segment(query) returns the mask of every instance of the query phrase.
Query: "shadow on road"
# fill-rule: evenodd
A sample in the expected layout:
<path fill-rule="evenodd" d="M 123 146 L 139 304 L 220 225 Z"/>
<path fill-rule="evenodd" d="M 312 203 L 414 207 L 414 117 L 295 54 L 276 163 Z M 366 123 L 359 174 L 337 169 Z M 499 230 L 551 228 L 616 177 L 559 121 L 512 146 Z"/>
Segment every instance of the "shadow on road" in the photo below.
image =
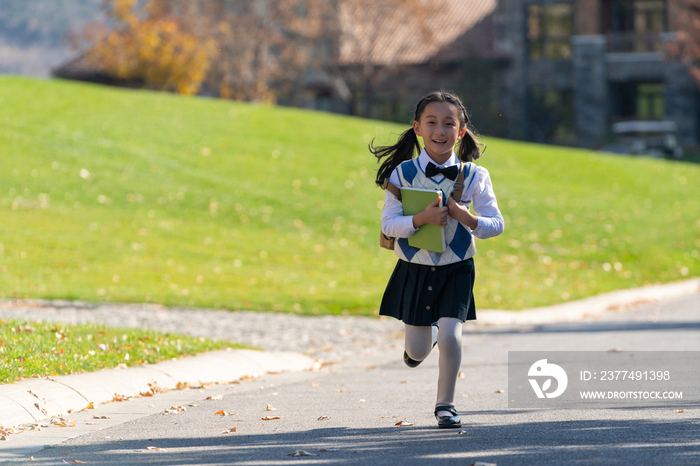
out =
<path fill-rule="evenodd" d="M 697 465 L 700 454 L 698 419 L 682 419 L 680 413 L 677 421 L 627 420 L 571 420 L 555 422 L 536 421 L 497 425 L 466 425 L 464 435 L 458 430 L 440 430 L 434 427 L 398 427 L 355 429 L 336 427 L 294 432 L 280 432 L 261 435 L 247 435 L 243 433 L 224 434 L 214 437 L 196 437 L 106 441 L 86 447 L 64 445 L 39 452 L 32 464 L 64 464 L 76 460 L 99 464 L 179 465 L 192 464 L 276 464 L 285 463 L 306 464 L 422 464 L 445 461 L 467 465 L 475 461 L 496 463 L 500 466 L 555 464 L 559 465 L 600 464 L 656 464 L 656 459 L 664 459 L 657 464 Z M 303 450 L 315 456 L 290 456 L 295 450 Z M 509 411 L 501 411 L 495 416 L 514 415 Z M 484 415 L 489 413 L 475 412 L 470 414 Z M 516 417 L 522 420 L 522 411 Z"/>

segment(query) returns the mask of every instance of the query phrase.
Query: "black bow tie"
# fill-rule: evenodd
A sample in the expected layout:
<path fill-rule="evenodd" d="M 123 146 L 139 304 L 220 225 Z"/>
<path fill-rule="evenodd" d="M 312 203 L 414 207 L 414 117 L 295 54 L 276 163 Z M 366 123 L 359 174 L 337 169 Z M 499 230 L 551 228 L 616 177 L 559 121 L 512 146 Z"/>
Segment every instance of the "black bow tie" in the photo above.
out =
<path fill-rule="evenodd" d="M 458 177 L 459 169 L 457 165 L 441 168 L 437 167 L 436 165 L 431 162 L 429 162 L 426 168 L 426 177 L 433 177 L 441 174 L 447 178 L 453 181 Z"/>

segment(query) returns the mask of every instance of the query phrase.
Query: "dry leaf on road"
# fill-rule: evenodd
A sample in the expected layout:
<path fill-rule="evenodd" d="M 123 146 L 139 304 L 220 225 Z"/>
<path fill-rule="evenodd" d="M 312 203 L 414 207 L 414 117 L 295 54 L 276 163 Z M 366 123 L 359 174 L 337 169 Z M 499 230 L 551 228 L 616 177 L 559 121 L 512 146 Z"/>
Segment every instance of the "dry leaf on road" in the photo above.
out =
<path fill-rule="evenodd" d="M 267 416 L 262 418 L 262 420 L 268 421 L 266 420 L 272 420 L 281 419 L 281 417 L 279 416 Z"/>
<path fill-rule="evenodd" d="M 501 389 L 497 390 L 496 389 L 495 393 L 505 393 L 505 391 Z"/>
<path fill-rule="evenodd" d="M 462 379 L 466 378 L 466 376 L 464 372 L 462 370 L 460 373 L 459 371 L 458 378 Z"/>
<path fill-rule="evenodd" d="M 318 418 L 319 421 L 325 420 L 329 420 L 332 419 L 328 416 L 323 415 Z"/>
<path fill-rule="evenodd" d="M 303 450 L 297 450 L 287 456 L 291 456 L 294 457 L 307 456 L 316 456 L 316 455 Z"/>
<path fill-rule="evenodd" d="M 204 399 L 207 400 L 223 400 L 223 396 L 222 395 L 219 395 L 215 396 L 210 396 Z"/>
<path fill-rule="evenodd" d="M 222 432 L 223 433 L 225 434 L 230 433 L 236 433 L 237 431 L 237 427 L 233 427 L 233 428 L 228 429 Z"/>
<path fill-rule="evenodd" d="M 214 414 L 217 415 L 228 416 L 232 414 L 224 410 L 219 410 L 221 411 L 218 411 Z M 234 412 L 233 414 L 235 414 Z"/>
<path fill-rule="evenodd" d="M 266 409 L 268 410 L 266 411 L 273 411 L 277 409 L 272 406 L 273 405 L 268 404 Z"/>
<path fill-rule="evenodd" d="M 396 423 L 395 426 L 413 426 L 414 424 L 414 423 L 404 420 Z"/>

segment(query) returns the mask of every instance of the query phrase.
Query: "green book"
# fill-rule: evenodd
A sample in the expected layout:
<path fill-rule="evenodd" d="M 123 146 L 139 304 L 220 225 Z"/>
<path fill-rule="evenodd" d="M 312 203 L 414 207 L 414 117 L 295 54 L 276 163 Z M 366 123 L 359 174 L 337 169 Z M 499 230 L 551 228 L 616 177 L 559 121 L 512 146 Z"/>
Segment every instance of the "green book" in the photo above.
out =
<path fill-rule="evenodd" d="M 415 247 L 441 253 L 446 249 L 444 228 L 436 225 L 426 224 L 420 227 L 412 236 L 408 238 L 408 245 Z M 403 212 L 405 216 L 414 215 L 422 211 L 440 195 L 440 191 L 419 188 L 401 187 L 401 192 L 403 208 Z"/>

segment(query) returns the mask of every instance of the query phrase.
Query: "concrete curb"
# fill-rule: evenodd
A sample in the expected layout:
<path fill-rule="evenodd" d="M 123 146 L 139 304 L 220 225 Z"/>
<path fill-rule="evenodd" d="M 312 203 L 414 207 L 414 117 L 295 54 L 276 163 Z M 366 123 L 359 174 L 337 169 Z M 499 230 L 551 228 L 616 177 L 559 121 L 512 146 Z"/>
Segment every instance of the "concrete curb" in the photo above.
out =
<path fill-rule="evenodd" d="M 152 365 L 38 379 L 30 379 L 8 385 L 0 385 L 0 427 L 10 428 L 25 424 L 33 424 L 53 417 L 66 415 L 70 410 L 81 410 L 91 403 L 96 405 L 111 402 L 115 396 L 133 397 L 150 391 L 153 385 L 164 390 L 176 389 L 180 383 L 192 385 L 233 382 L 244 377 L 258 377 L 267 373 L 296 372 L 313 369 L 315 361 L 307 356 L 290 352 L 271 352 L 248 350 L 229 350 L 204 353 L 197 356 L 167 361 Z"/>
<path fill-rule="evenodd" d="M 519 311 L 486 310 L 478 311 L 478 321 L 469 321 L 469 325 L 478 326 L 523 325 L 536 325 L 550 323 L 572 322 L 581 321 L 587 318 L 594 318 L 608 311 L 623 310 L 636 305 L 700 292 L 700 277 L 668 284 L 652 285 L 643 287 L 616 291 L 576 301 L 553 306 Z"/>

